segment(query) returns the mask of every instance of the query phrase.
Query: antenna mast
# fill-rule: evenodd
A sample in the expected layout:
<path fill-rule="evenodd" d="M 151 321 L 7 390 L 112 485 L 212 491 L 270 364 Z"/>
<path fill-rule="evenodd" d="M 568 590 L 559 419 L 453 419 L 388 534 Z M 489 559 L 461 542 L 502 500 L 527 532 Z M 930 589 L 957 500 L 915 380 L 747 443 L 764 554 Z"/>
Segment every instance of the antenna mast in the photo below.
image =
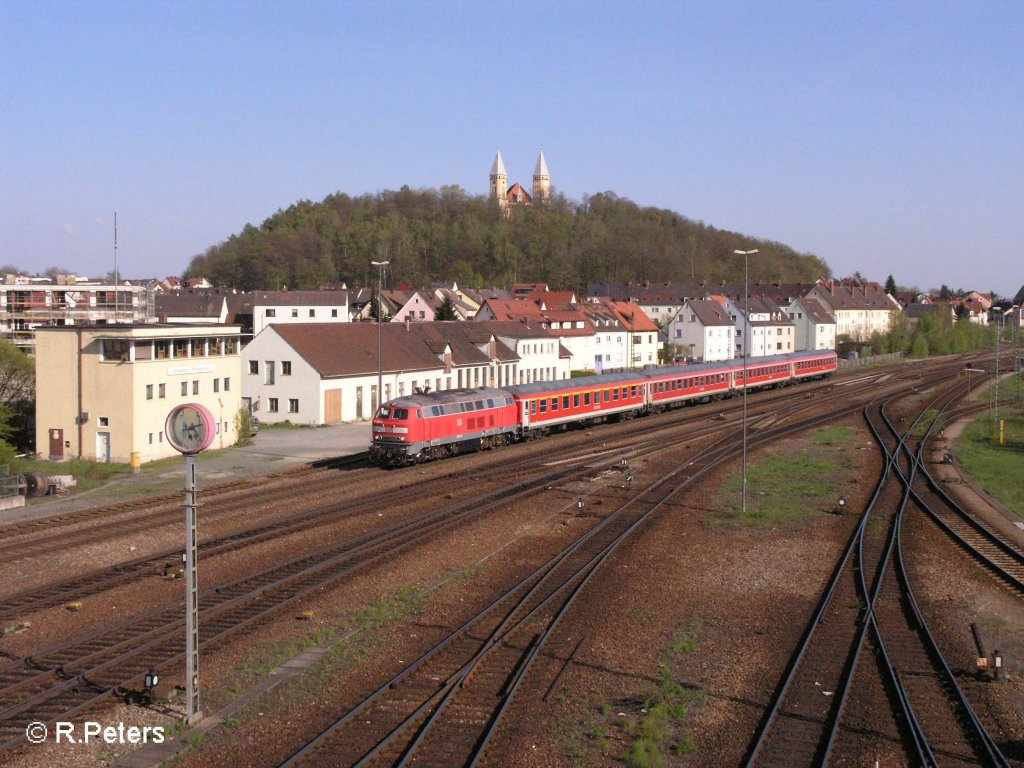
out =
<path fill-rule="evenodd" d="M 114 268 L 115 308 L 115 323 L 119 321 L 119 293 L 118 286 L 119 282 L 118 263 L 118 239 L 117 216 L 116 211 L 114 213 Z"/>

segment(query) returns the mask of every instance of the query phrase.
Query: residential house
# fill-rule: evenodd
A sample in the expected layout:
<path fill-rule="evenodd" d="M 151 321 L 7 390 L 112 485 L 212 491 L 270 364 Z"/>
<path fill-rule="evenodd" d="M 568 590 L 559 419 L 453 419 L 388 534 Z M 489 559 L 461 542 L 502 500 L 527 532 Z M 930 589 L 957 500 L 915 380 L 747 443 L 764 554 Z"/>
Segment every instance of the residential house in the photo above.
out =
<path fill-rule="evenodd" d="M 347 291 L 271 291 L 251 293 L 251 298 L 253 321 L 253 334 L 257 335 L 267 326 L 271 324 L 300 323 L 349 323 L 348 296 Z"/>
<path fill-rule="evenodd" d="M 670 341 L 682 355 L 703 362 L 721 361 L 733 359 L 735 347 L 735 327 L 724 306 L 717 301 L 700 299 L 685 299 L 681 309 L 668 324 L 667 329 Z"/>
<path fill-rule="evenodd" d="M 747 301 L 730 299 L 726 299 L 724 306 L 736 329 L 735 333 L 736 357 L 758 357 L 796 352 L 795 341 L 795 326 L 786 313 L 772 300 L 764 297 L 750 297 Z M 749 326 L 749 338 L 745 331 Z"/>
<path fill-rule="evenodd" d="M 859 284 L 850 282 L 840 283 L 830 280 L 820 280 L 806 296 L 819 300 L 836 322 L 837 339 L 844 336 L 855 341 L 868 341 L 875 332 L 883 333 L 888 330 L 897 313 L 901 308 L 898 302 L 887 294 L 878 283 Z"/>
<path fill-rule="evenodd" d="M 795 328 L 795 342 L 794 351 L 807 351 L 836 349 L 836 323 L 822 303 L 814 298 L 805 297 L 793 300 L 785 309 Z"/>

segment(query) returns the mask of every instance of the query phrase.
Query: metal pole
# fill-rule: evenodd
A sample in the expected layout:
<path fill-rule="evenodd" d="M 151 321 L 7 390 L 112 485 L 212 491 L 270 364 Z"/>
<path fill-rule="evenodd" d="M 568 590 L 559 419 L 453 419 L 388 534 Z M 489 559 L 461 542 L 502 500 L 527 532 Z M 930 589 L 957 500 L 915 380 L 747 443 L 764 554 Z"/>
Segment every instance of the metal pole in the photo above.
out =
<path fill-rule="evenodd" d="M 197 543 L 196 524 L 197 502 L 196 479 L 196 463 L 194 455 L 186 455 L 186 511 L 185 515 L 186 535 L 185 563 L 186 589 L 186 722 L 190 724 L 200 717 L 198 678 L 199 658 L 197 566 Z"/>
<path fill-rule="evenodd" d="M 378 330 L 378 373 L 377 408 L 383 403 L 382 368 L 382 333 L 381 329 L 382 319 L 382 304 L 381 300 L 383 273 L 384 267 L 388 265 L 390 261 L 371 261 L 371 265 L 378 268 L 377 320 Z"/>
<path fill-rule="evenodd" d="M 745 317 L 745 335 L 743 349 L 743 365 L 744 379 L 743 400 L 742 433 L 742 516 L 746 520 L 747 490 L 747 391 L 748 387 L 747 372 L 747 361 L 749 356 L 750 334 L 750 311 L 748 269 L 748 258 L 749 254 L 744 252 L 744 289 Z"/>
<path fill-rule="evenodd" d="M 742 515 L 746 517 L 747 495 L 747 390 L 748 386 L 747 375 L 747 360 L 750 348 L 750 316 L 749 278 L 748 259 L 749 255 L 758 253 L 758 248 L 744 251 L 737 250 L 733 253 L 744 255 L 744 320 L 745 336 L 743 344 L 743 405 L 742 428 L 742 499 L 741 503 Z"/>

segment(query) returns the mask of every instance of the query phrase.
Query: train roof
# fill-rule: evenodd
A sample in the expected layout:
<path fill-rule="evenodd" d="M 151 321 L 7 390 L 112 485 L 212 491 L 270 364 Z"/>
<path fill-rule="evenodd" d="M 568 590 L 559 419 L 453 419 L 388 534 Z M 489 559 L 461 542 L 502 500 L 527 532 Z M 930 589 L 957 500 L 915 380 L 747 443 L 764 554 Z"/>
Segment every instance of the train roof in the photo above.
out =
<path fill-rule="evenodd" d="M 684 376 L 697 375 L 704 371 L 738 370 L 744 367 L 743 358 L 734 358 L 726 361 L 709 362 L 681 365 L 671 365 L 646 368 L 640 373 L 647 376 L 678 375 Z M 825 357 L 837 355 L 834 350 L 818 350 L 787 353 L 765 357 L 755 357 L 747 358 L 746 363 L 747 368 L 763 365 L 771 365 L 780 363 Z"/>
<path fill-rule="evenodd" d="M 439 391 L 403 396 L 392 400 L 387 403 L 393 407 L 420 407 L 484 399 L 504 399 L 508 393 L 504 390 L 491 388 L 463 388 Z"/>
<path fill-rule="evenodd" d="M 514 395 L 531 395 L 546 392 L 591 388 L 599 386 L 612 385 L 622 382 L 628 382 L 635 383 L 643 374 L 639 371 L 623 372 L 565 379 L 554 381 L 541 381 L 508 387 L 508 391 Z"/>

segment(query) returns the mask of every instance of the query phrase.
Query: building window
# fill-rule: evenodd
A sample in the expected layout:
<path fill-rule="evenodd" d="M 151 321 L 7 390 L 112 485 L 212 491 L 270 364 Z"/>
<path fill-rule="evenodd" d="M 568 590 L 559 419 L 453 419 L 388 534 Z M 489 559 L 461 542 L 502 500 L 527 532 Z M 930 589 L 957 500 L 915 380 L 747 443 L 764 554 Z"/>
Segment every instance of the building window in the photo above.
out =
<path fill-rule="evenodd" d="M 268 411 L 274 413 L 278 412 L 278 398 L 269 398 Z"/>
<path fill-rule="evenodd" d="M 230 391 L 230 379 L 229 377 L 225 377 L 223 381 L 223 388 L 225 392 Z"/>
<path fill-rule="evenodd" d="M 152 384 L 148 384 L 146 387 L 146 399 L 149 400 L 153 399 L 154 393 L 154 388 Z"/>
<path fill-rule="evenodd" d="M 309 316 L 310 318 L 314 318 L 315 316 L 315 309 L 309 309 Z"/>
<path fill-rule="evenodd" d="M 197 379 L 192 382 L 192 395 L 198 395 L 200 388 L 200 383 Z"/>
<path fill-rule="evenodd" d="M 215 393 L 219 392 L 220 384 L 220 380 L 214 377 L 213 382 L 213 392 Z"/>
<path fill-rule="evenodd" d="M 291 375 L 292 371 L 291 366 L 291 361 L 282 361 L 281 370 L 282 375 Z"/>
<path fill-rule="evenodd" d="M 104 416 L 100 416 L 98 420 L 100 427 L 109 427 L 109 418 Z"/>
<path fill-rule="evenodd" d="M 158 396 L 162 399 L 166 398 L 166 383 L 162 383 L 158 385 Z"/>
<path fill-rule="evenodd" d="M 291 317 L 296 318 L 298 317 L 298 309 L 294 307 L 291 311 Z"/>
<path fill-rule="evenodd" d="M 182 396 L 188 396 L 188 381 L 182 381 L 180 386 Z"/>
<path fill-rule="evenodd" d="M 101 342 L 101 356 L 104 361 L 127 362 L 130 357 L 130 341 L 123 339 L 103 339 Z"/>
<path fill-rule="evenodd" d="M 265 361 L 264 368 L 264 384 L 269 385 L 273 385 L 275 382 L 275 361 Z"/>
<path fill-rule="evenodd" d="M 265 317 L 276 317 L 276 310 L 274 309 L 266 309 L 265 312 Z"/>
<path fill-rule="evenodd" d="M 289 413 L 298 413 L 299 407 L 299 399 L 289 399 L 289 403 L 288 410 Z"/>
<path fill-rule="evenodd" d="M 153 439 L 154 437 L 153 433 L 148 433 L 148 442 L 151 446 L 152 445 L 154 441 Z"/>
<path fill-rule="evenodd" d="M 257 360 L 249 361 L 249 371 L 250 375 L 257 375 L 259 372 L 259 364 Z"/>
<path fill-rule="evenodd" d="M 168 340 L 156 340 L 154 343 L 154 359 L 167 359 L 170 355 L 170 345 Z"/>
<path fill-rule="evenodd" d="M 331 312 L 331 317 L 333 318 L 337 318 L 338 316 L 338 310 L 336 309 L 332 309 Z"/>

